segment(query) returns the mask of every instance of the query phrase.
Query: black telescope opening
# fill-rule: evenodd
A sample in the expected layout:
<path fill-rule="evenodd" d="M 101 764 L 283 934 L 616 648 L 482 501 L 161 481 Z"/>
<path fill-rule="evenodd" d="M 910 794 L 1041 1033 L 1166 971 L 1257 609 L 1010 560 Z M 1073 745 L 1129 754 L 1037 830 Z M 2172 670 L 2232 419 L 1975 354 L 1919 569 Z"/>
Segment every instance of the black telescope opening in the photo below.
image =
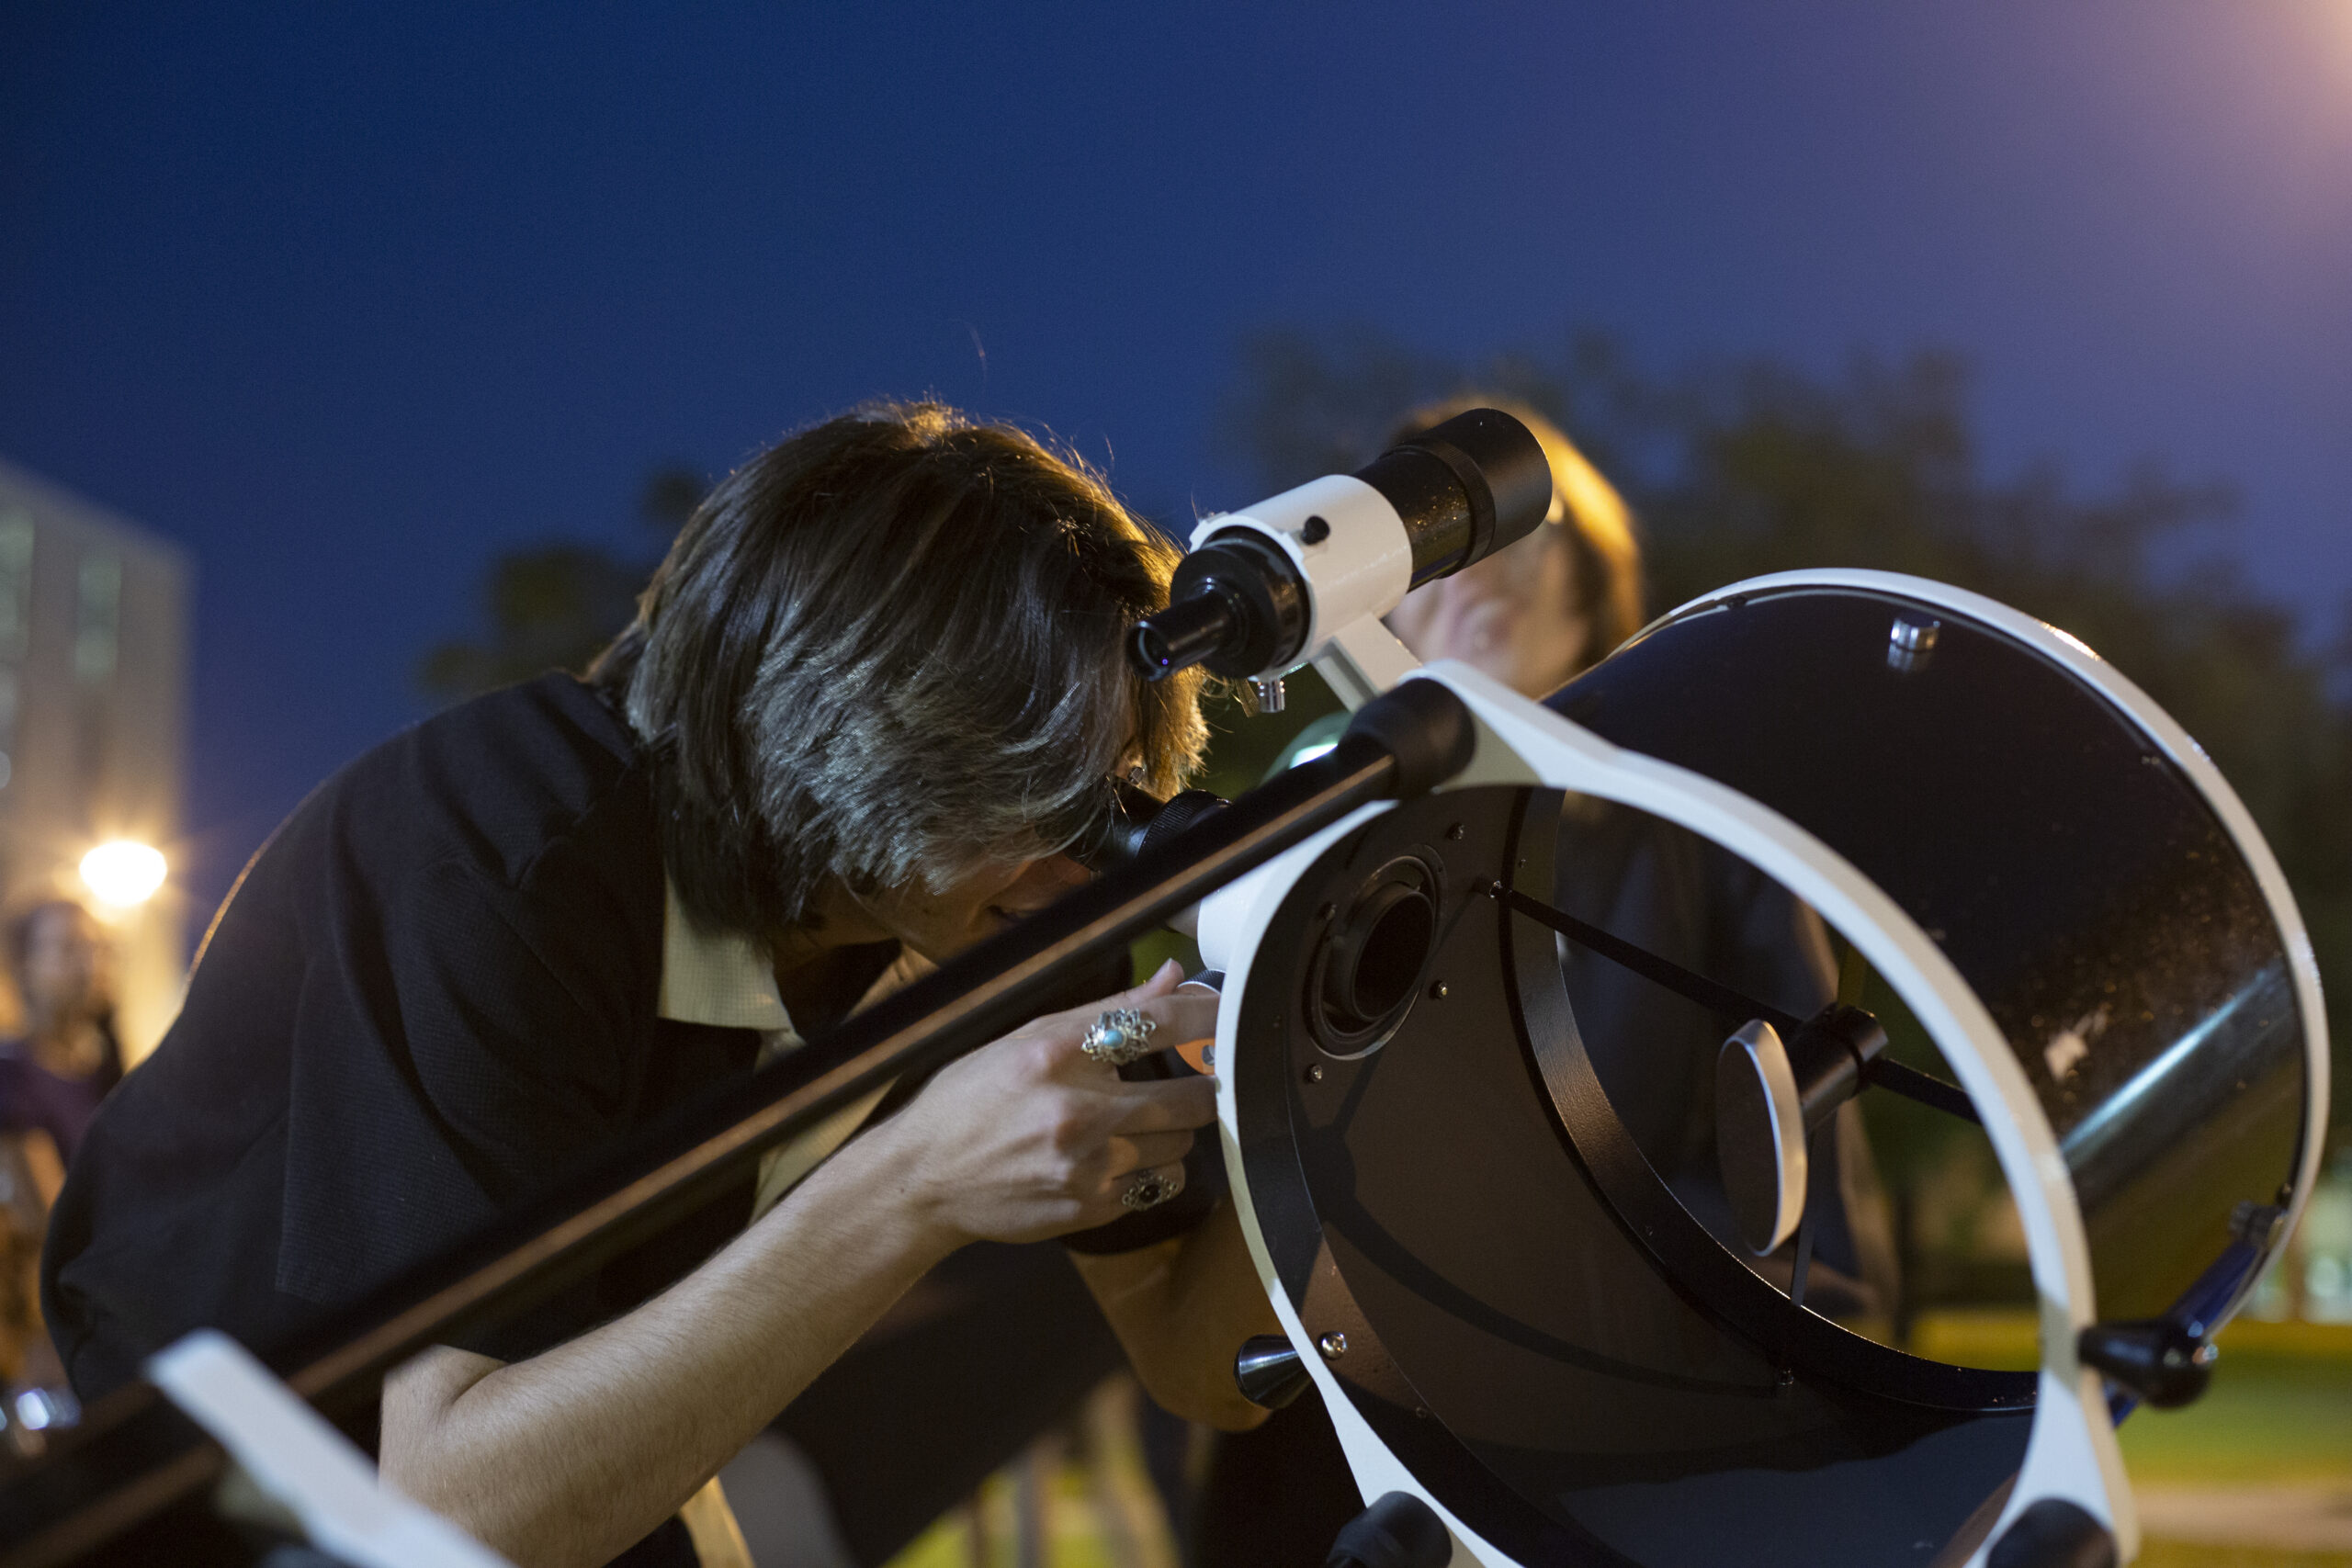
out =
<path fill-rule="evenodd" d="M 1377 1018 L 1397 1005 L 1413 990 L 1434 941 L 1437 914 L 1428 897 L 1418 889 L 1400 887 L 1382 901 L 1384 907 L 1372 921 L 1344 983 L 1345 1002 L 1360 1017 Z"/>
<path fill-rule="evenodd" d="M 1412 547 L 1412 588 L 1468 567 L 1532 533 L 1548 515 L 1554 495 L 1550 465 L 1540 443 L 1522 423 L 1500 411 L 1476 408 L 1443 422 L 1390 449 L 1354 475 L 1381 492 L 1396 510 Z"/>

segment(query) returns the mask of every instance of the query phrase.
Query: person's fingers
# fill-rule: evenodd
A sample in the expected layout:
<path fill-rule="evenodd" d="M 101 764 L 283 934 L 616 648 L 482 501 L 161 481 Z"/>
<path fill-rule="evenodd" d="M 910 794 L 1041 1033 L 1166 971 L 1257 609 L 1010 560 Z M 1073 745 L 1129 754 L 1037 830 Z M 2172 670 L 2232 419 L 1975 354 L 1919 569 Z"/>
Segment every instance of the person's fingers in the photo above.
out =
<path fill-rule="evenodd" d="M 1174 1197 L 1183 1190 L 1185 1179 L 1184 1168 L 1181 1160 L 1147 1168 L 1116 1179 L 1112 1183 L 1123 1212 L 1139 1212 L 1154 1207 Z"/>
<path fill-rule="evenodd" d="M 1213 1079 L 1200 1077 L 1117 1084 L 1107 1134 L 1134 1137 L 1148 1134 L 1195 1129 L 1208 1125 L 1216 1120 L 1216 1086 Z"/>
<path fill-rule="evenodd" d="M 1172 957 L 1164 961 L 1152 976 L 1125 994 L 1136 1003 L 1172 992 L 1184 977 L 1182 963 Z"/>
<path fill-rule="evenodd" d="M 1037 1026 L 1050 1028 L 1071 1026 L 1080 1032 L 1103 1011 L 1130 1007 L 1153 1013 L 1153 1004 L 1174 992 L 1184 977 L 1182 964 L 1171 957 L 1140 985 L 1104 997 L 1096 1001 L 1039 1017 Z"/>
<path fill-rule="evenodd" d="M 1183 1041 L 1215 1035 L 1220 998 L 1214 994 L 1196 989 L 1167 995 L 1149 1003 L 1143 1010 L 1159 1024 L 1152 1042 L 1162 1050 Z"/>
<path fill-rule="evenodd" d="M 1148 1021 L 1143 1055 L 1216 1034 L 1218 997 L 1196 988 L 1147 998 L 1132 1010 Z M 1117 1009 L 1108 1005 L 1090 1011 L 1073 1011 L 1040 1019 L 1022 1033 L 1033 1039 L 1050 1043 L 1049 1049 L 1061 1058 L 1064 1070 L 1101 1070 L 1113 1066 L 1086 1052 L 1085 1043 L 1096 1021 Z"/>
<path fill-rule="evenodd" d="M 1138 1171 L 1170 1165 L 1181 1165 L 1191 1149 L 1195 1134 L 1188 1130 L 1113 1137 L 1106 1145 L 1108 1179 L 1116 1182 Z"/>

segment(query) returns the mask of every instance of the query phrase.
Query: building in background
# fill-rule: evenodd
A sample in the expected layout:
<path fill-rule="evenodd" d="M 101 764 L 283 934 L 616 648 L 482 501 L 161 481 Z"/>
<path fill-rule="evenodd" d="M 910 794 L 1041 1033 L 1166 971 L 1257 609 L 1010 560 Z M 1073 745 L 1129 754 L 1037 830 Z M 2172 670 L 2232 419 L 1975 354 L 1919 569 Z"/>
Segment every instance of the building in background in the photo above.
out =
<path fill-rule="evenodd" d="M 127 1060 L 135 1062 L 153 1046 L 176 1010 L 187 960 L 188 911 L 168 880 L 153 896 L 127 904 L 107 904 L 82 874 L 83 859 L 98 845 L 128 841 L 172 854 L 179 826 L 188 695 L 192 564 L 186 552 L 149 530 L 0 459 L 0 915 L 9 915 L 43 897 L 64 896 L 85 902 L 114 933 L 119 1009 L 116 1024 Z"/>

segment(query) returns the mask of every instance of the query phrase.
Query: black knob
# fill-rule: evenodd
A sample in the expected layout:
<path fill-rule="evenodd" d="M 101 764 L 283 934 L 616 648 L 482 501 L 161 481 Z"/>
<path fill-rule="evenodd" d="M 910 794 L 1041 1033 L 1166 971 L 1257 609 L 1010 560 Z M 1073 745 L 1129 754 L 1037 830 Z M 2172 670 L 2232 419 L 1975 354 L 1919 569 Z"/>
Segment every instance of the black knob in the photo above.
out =
<path fill-rule="evenodd" d="M 2200 1333 L 2201 1325 L 2186 1325 L 2167 1318 L 2095 1324 L 2081 1332 L 2076 1348 L 2081 1360 L 2155 1408 L 2175 1408 L 2192 1403 L 2205 1392 L 2218 1351 Z"/>
<path fill-rule="evenodd" d="M 2075 1504 L 2058 1498 L 2042 1498 L 2022 1511 L 1986 1554 L 1987 1568 L 2116 1568 L 2117 1553 L 2114 1538 L 2098 1519 Z"/>
<path fill-rule="evenodd" d="M 1427 1503 L 1407 1493 L 1394 1492 L 1384 1495 L 1340 1530 L 1326 1561 L 1325 1568 L 1446 1568 L 1453 1556 L 1453 1540 L 1442 1519 Z"/>
<path fill-rule="evenodd" d="M 1292 1403 L 1309 1383 L 1309 1373 L 1300 1356 L 1284 1336 L 1254 1336 L 1243 1342 L 1235 1359 L 1235 1382 L 1243 1396 L 1264 1409 L 1279 1409 Z"/>
<path fill-rule="evenodd" d="M 1068 853 L 1098 875 L 1122 868 L 1228 804 L 1223 798 L 1204 790 L 1188 789 L 1163 802 L 1136 786 L 1119 781 L 1101 798 L 1086 804 L 1090 813 L 1083 826 L 1070 834 Z"/>

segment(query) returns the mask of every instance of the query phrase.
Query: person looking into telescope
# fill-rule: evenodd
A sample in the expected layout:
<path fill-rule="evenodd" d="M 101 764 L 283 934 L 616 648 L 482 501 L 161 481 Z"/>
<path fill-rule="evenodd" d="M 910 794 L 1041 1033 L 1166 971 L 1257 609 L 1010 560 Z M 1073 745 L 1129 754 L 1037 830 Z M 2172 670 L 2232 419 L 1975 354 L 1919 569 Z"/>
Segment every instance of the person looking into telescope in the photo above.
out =
<path fill-rule="evenodd" d="M 458 706 L 379 747 L 319 788 L 254 857 L 204 942 L 180 1020 L 95 1122 L 61 1201 L 44 1269 L 50 1321 L 78 1390 L 91 1397 L 136 1375 L 143 1357 L 200 1324 L 267 1347 L 457 1241 L 699 1091 L 789 1050 L 895 985 L 1048 904 L 1086 874 L 1065 852 L 1117 778 L 1171 791 L 1204 744 L 1194 678 L 1144 683 L 1123 653 L 1136 621 L 1163 605 L 1175 556 L 1080 464 L 1017 431 L 921 404 L 875 407 L 812 427 L 758 455 L 720 483 L 687 522 L 623 636 L 583 680 L 554 674 Z M 1214 1111 L 1209 1080 L 1125 1083 L 1092 1057 L 1117 1026 L 1183 1041 L 1214 1032 L 1214 998 L 1175 992 L 1172 968 L 1132 990 L 1037 1020 L 880 1108 L 861 1104 L 767 1158 L 757 1180 L 552 1300 L 423 1353 L 385 1382 L 379 1451 L 385 1478 L 526 1567 L 695 1562 L 730 1532 L 711 1475 L 934 1262 L 967 1242 L 1087 1235 L 1078 1262 L 1156 1399 L 1194 1418 L 1233 1427 L 1258 1418 L 1230 1385 L 1232 1347 L 1273 1325 L 1229 1209 L 1184 1201 L 1183 1157 Z"/>

